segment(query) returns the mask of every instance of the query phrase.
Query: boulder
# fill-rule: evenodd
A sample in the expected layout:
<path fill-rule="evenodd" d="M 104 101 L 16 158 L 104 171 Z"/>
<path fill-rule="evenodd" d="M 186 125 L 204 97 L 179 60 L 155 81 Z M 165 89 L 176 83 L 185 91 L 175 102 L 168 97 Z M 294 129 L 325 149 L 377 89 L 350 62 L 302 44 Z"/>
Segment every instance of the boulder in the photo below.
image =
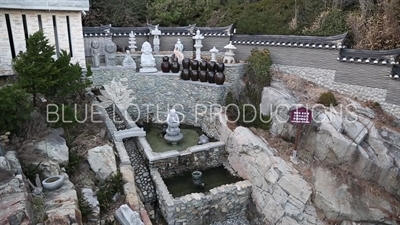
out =
<path fill-rule="evenodd" d="M 50 134 L 45 137 L 45 139 L 36 144 L 35 148 L 48 157 L 48 159 L 55 161 L 61 165 L 65 166 L 68 164 L 69 154 L 69 150 L 67 145 L 66 144 L 66 140 L 60 135 L 63 135 L 63 130 L 61 129 L 53 129 L 50 133 Z"/>
<path fill-rule="evenodd" d="M 62 186 L 58 189 L 51 191 L 46 191 L 44 198 L 46 213 L 48 218 L 45 222 L 45 224 L 52 224 L 56 225 L 61 224 L 71 224 L 75 225 L 82 224 L 81 212 L 79 210 L 77 193 L 73 184 L 69 179 L 68 174 L 62 173 L 64 177 L 64 181 Z"/>
<path fill-rule="evenodd" d="M 309 201 L 312 193 L 311 186 L 303 179 L 299 173 L 293 166 L 277 156 L 277 152 L 261 139 L 252 133 L 249 129 L 242 127 L 237 127 L 226 141 L 226 148 L 229 154 L 228 160 L 232 168 L 243 178 L 250 181 L 253 185 L 252 192 L 252 197 L 257 209 L 264 217 L 264 224 L 276 224 L 280 222 L 289 220 L 289 217 L 294 218 L 300 224 L 320 224 L 321 222 L 318 218 L 315 210 Z"/>
<path fill-rule="evenodd" d="M 1 201 L 0 208 L 0 224 L 25 225 L 32 224 L 33 212 L 29 200 L 28 201 L 29 196 L 28 191 L 24 183 L 23 179 L 21 175 L 14 176 L 10 173 L 7 180 L 1 180 L 4 182 L 0 182 L 0 197 Z M 1 171 L 0 171 L 0 178 L 5 174 Z"/>
<path fill-rule="evenodd" d="M 115 216 L 119 222 L 123 225 L 143 225 L 145 224 L 141 221 L 139 213 L 132 210 L 128 205 L 124 204 L 125 205 L 121 205 L 117 210 L 116 209 Z"/>
<path fill-rule="evenodd" d="M 91 221 L 96 220 L 97 220 L 100 214 L 100 211 L 99 202 L 96 195 L 91 188 L 82 188 L 82 193 L 83 197 L 87 202 L 93 211 L 92 215 L 90 215 L 91 219 Z"/>
<path fill-rule="evenodd" d="M 399 210 L 400 202 L 393 203 L 393 204 L 382 197 L 366 191 L 365 187 L 361 187 L 350 179 L 344 183 L 330 171 L 322 168 L 315 168 L 313 171 L 313 178 L 315 190 L 315 195 L 313 195 L 313 201 L 317 207 L 323 211 L 327 219 L 332 220 L 346 220 L 354 222 L 362 222 L 367 221 L 372 224 L 397 224 L 392 215 Z"/>
<path fill-rule="evenodd" d="M 104 180 L 109 176 L 117 171 L 117 167 L 114 153 L 113 148 L 109 145 L 102 145 L 104 146 L 99 146 L 89 150 L 88 153 L 88 157 L 87 159 L 90 165 L 91 169 L 95 172 L 97 177 L 102 180 Z"/>

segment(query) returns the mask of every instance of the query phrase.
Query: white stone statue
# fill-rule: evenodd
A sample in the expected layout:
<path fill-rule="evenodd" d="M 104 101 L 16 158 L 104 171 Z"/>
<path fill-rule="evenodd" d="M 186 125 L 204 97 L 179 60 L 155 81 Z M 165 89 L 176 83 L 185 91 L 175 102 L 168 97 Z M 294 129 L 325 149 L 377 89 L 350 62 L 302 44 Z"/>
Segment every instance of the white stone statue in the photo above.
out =
<path fill-rule="evenodd" d="M 182 44 L 180 39 L 178 37 L 177 43 L 175 45 L 175 49 L 176 49 L 180 52 L 182 53 L 184 48 L 183 44 Z"/>
<path fill-rule="evenodd" d="M 137 51 L 136 50 L 137 46 L 136 45 L 137 41 L 136 43 L 136 38 L 134 33 L 133 32 L 132 30 L 129 35 L 129 42 L 130 46 L 129 47 L 131 52 Z"/>
<path fill-rule="evenodd" d="M 125 205 L 122 205 L 117 209 L 115 214 L 118 221 L 123 225 L 143 225 L 145 224 L 141 221 L 140 216 L 137 212 L 133 211 L 128 205 L 124 204 Z"/>
<path fill-rule="evenodd" d="M 177 114 L 175 109 L 171 109 L 168 115 L 167 116 L 167 123 L 168 127 L 167 128 L 165 136 L 164 134 L 164 139 L 168 142 L 173 144 L 177 144 L 181 139 L 182 141 L 183 136 L 181 132 L 179 127 L 180 123 L 179 115 Z"/>
<path fill-rule="evenodd" d="M 152 48 L 149 42 L 148 43 L 147 41 L 143 43 L 141 51 L 142 51 L 141 60 L 141 68 L 139 72 L 157 72 L 157 69 L 154 67 L 156 66 L 155 59 L 152 54 Z"/>
<path fill-rule="evenodd" d="M 128 50 L 126 50 L 126 55 L 122 63 L 123 65 L 123 66 L 135 68 L 136 70 L 136 64 L 134 60 L 132 58 L 130 54 L 130 51 Z"/>

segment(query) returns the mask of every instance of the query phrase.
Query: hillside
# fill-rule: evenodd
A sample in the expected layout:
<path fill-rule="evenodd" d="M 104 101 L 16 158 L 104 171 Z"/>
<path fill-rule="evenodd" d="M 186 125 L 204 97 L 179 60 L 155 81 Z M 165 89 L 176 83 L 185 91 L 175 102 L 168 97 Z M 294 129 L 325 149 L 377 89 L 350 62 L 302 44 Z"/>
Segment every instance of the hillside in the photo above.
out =
<path fill-rule="evenodd" d="M 115 26 L 144 26 L 148 23 L 157 24 L 161 26 L 185 26 L 189 24 L 196 24 L 200 26 L 226 26 L 235 22 L 238 34 L 273 34 L 314 35 L 329 36 L 349 32 L 348 45 L 353 48 L 375 50 L 384 50 L 400 48 L 400 0 L 283 0 L 279 1 L 269 0 L 204 0 L 200 1 L 190 0 L 156 0 L 152 1 L 134 0 L 117 0 L 112 2 L 105 0 L 90 0 L 90 12 L 83 18 L 84 26 L 97 26 L 101 24 L 111 24 Z"/>

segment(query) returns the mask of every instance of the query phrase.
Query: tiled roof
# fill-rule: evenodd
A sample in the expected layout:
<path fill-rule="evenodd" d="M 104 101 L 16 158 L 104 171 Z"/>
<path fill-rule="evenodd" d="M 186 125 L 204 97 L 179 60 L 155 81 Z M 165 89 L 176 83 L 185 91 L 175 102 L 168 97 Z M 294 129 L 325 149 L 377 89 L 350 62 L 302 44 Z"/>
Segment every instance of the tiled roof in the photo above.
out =
<path fill-rule="evenodd" d="M 111 36 L 109 35 L 118 36 L 128 36 L 132 30 L 134 34 L 138 36 L 143 35 L 149 35 L 149 29 L 146 27 L 113 27 L 110 25 L 106 25 L 108 26 L 88 27 L 83 27 L 83 32 L 84 36 Z"/>
<path fill-rule="evenodd" d="M 159 27 L 157 28 L 161 31 L 161 35 L 176 35 L 180 36 L 184 35 L 193 36 L 194 34 L 194 32 L 195 24 L 193 25 L 178 27 Z M 149 30 L 153 30 L 156 25 L 148 24 L 148 28 Z"/>
<path fill-rule="evenodd" d="M 399 79 L 400 75 L 400 65 L 394 65 L 393 64 L 391 73 L 390 77 L 397 79 Z"/>
<path fill-rule="evenodd" d="M 347 34 L 346 33 L 339 35 L 326 37 L 316 36 L 306 36 L 284 35 L 236 35 L 236 34 L 232 36 L 232 44 L 253 45 L 276 46 L 294 47 L 313 48 L 321 48 L 332 49 L 345 48 L 342 44 Z"/>
<path fill-rule="evenodd" d="M 383 65 L 392 65 L 399 64 L 399 62 L 395 59 L 400 56 L 400 49 L 389 50 L 381 51 L 366 50 L 352 49 L 341 49 L 339 56 L 337 59 L 340 61 L 352 62 L 357 63 L 378 64 Z"/>
<path fill-rule="evenodd" d="M 195 30 L 199 29 L 201 34 L 205 36 L 232 36 L 234 32 L 234 24 L 231 24 L 231 25 L 224 27 L 196 27 Z"/>

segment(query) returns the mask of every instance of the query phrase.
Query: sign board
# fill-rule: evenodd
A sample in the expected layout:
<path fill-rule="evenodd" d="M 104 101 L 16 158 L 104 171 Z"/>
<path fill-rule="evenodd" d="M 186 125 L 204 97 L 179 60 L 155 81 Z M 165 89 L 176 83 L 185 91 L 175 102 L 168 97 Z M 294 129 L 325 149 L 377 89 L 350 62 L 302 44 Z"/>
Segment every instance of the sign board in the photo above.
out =
<path fill-rule="evenodd" d="M 301 108 L 294 109 L 290 111 L 290 121 L 291 123 L 300 124 L 310 124 L 312 121 L 312 111 L 304 107 L 299 107 Z"/>

